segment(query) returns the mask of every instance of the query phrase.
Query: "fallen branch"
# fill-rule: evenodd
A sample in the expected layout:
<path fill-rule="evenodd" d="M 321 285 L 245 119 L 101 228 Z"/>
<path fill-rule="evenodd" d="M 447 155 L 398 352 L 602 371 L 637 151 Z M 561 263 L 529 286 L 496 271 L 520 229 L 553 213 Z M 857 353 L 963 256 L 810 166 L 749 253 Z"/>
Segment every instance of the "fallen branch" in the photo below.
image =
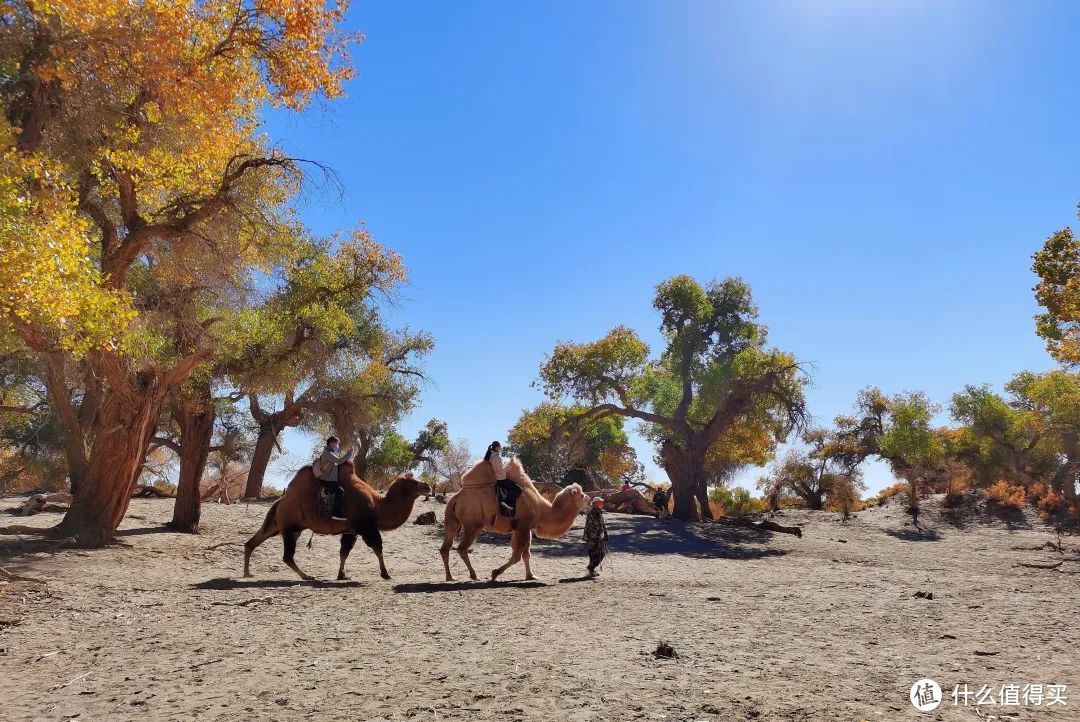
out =
<path fill-rule="evenodd" d="M 175 495 L 167 493 L 153 486 L 147 485 L 139 485 L 134 488 L 132 495 L 132 498 L 175 498 Z"/>
<path fill-rule="evenodd" d="M 1054 563 L 1047 564 L 1031 563 L 1022 563 L 1014 564 L 1013 566 L 1042 569 L 1055 569 L 1063 565 L 1065 560 Z"/>
<path fill-rule="evenodd" d="M 217 601 L 211 603 L 211 605 L 220 606 L 236 606 L 241 607 L 261 603 L 273 604 L 273 597 L 256 597 L 238 602 Z"/>
<path fill-rule="evenodd" d="M 241 545 L 241 542 L 233 541 L 228 541 L 214 544 L 207 547 L 206 546 L 206 550 L 213 550 L 224 546 L 233 545 Z"/>
<path fill-rule="evenodd" d="M 802 529 L 796 526 L 785 526 L 769 521 L 753 522 L 748 519 L 723 517 L 713 520 L 713 523 L 726 524 L 736 526 L 751 528 L 795 535 L 800 538 L 802 537 Z"/>

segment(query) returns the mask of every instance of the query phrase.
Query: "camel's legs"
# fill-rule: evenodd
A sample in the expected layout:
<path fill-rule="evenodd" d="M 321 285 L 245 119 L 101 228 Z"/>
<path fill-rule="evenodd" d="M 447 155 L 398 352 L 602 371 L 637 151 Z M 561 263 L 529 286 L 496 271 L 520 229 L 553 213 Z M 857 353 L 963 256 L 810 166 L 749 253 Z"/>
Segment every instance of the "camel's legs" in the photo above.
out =
<path fill-rule="evenodd" d="M 340 541 L 340 563 L 337 580 L 348 580 L 349 578 L 345 573 L 345 567 L 346 561 L 352 549 L 356 542 L 357 535 L 353 534 L 342 534 Z"/>
<path fill-rule="evenodd" d="M 373 525 L 360 530 L 361 539 L 372 549 L 379 561 L 380 575 L 383 579 L 389 579 L 391 578 L 384 564 L 381 534 L 376 526 Z"/>
<path fill-rule="evenodd" d="M 303 580 L 312 580 L 313 578 L 302 571 L 296 564 L 294 560 L 297 542 L 302 531 L 300 528 L 290 528 L 282 532 L 284 547 L 284 552 L 283 559 L 284 563 L 296 572 Z"/>
<path fill-rule="evenodd" d="M 440 550 L 440 554 L 444 563 L 445 577 L 445 581 L 453 581 L 449 564 L 449 552 L 453 544 L 454 540 L 461 528 L 461 525 L 457 518 L 447 515 L 444 521 L 445 526 L 444 533 L 444 540 Z M 467 556 L 463 557 L 467 560 Z"/>
<path fill-rule="evenodd" d="M 522 559 L 526 573 L 525 580 L 534 580 L 535 578 L 531 571 L 530 565 L 531 555 L 531 547 L 532 535 L 530 531 L 525 538 L 522 553 Z"/>
<path fill-rule="evenodd" d="M 494 581 L 504 572 L 510 567 L 519 562 L 522 557 L 527 535 L 531 533 L 530 529 L 523 527 L 519 527 L 513 534 L 511 541 L 512 554 L 510 560 L 502 566 L 493 570 L 491 574 L 491 580 Z"/>
<path fill-rule="evenodd" d="M 275 516 L 273 507 L 268 513 L 267 517 L 262 527 L 245 543 L 244 564 L 244 571 L 243 576 L 248 577 L 252 576 L 249 569 L 251 555 L 255 549 L 268 539 L 278 534 Z"/>
<path fill-rule="evenodd" d="M 474 581 L 478 579 L 477 575 L 471 563 L 469 553 L 475 540 L 480 532 L 480 528 L 466 528 L 461 542 L 458 546 L 458 553 L 468 569 L 470 577 Z"/>

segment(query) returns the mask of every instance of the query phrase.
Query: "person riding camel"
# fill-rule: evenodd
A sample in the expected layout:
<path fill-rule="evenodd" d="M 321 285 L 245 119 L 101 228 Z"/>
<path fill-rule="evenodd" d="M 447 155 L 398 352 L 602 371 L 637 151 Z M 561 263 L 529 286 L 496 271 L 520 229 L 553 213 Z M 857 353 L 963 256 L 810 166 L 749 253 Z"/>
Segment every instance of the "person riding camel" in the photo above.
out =
<path fill-rule="evenodd" d="M 484 457 L 484 461 L 490 464 L 494 472 L 496 480 L 496 495 L 500 513 L 513 519 L 516 511 L 516 502 L 522 491 L 516 483 L 506 477 L 501 451 L 501 444 L 498 440 L 489 445 Z M 511 528 L 516 527 L 516 522 L 512 521 Z"/>
<path fill-rule="evenodd" d="M 339 479 L 339 466 L 352 460 L 353 451 L 351 447 L 347 448 L 344 453 L 339 453 L 339 439 L 335 436 L 330 436 L 319 458 L 313 466 L 316 477 L 323 483 L 323 487 L 332 493 L 334 500 L 331 518 L 340 521 L 345 520 L 344 513 L 344 489 Z"/>

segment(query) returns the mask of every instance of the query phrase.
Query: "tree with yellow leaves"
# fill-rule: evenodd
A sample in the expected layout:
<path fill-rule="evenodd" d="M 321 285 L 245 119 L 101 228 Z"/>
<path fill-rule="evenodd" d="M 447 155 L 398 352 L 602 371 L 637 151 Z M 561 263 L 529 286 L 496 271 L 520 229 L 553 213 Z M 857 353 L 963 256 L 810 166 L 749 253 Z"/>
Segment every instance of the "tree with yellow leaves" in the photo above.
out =
<path fill-rule="evenodd" d="M 267 104 L 300 110 L 318 96 L 336 98 L 350 74 L 347 49 L 355 40 L 338 29 L 345 8 L 311 0 L 5 0 L 0 33 L 0 333 L 18 340 L 41 358 L 50 398 L 61 423 L 74 501 L 58 531 L 87 547 L 108 543 L 121 519 L 164 400 L 212 355 L 230 321 L 204 302 L 202 274 L 211 274 L 222 293 L 250 293 L 255 273 L 268 273 L 288 262 L 301 244 L 287 204 L 300 189 L 303 176 L 299 163 L 274 151 L 258 132 L 258 109 Z"/>

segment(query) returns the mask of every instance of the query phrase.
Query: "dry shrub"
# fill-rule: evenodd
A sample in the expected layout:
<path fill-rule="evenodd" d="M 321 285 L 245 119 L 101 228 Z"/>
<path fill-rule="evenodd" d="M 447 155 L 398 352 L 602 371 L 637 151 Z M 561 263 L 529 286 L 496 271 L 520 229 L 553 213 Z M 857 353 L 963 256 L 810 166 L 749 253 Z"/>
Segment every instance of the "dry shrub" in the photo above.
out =
<path fill-rule="evenodd" d="M 943 501 L 944 508 L 953 508 L 961 505 L 968 493 L 969 487 L 965 481 L 955 479 L 951 481 Z"/>
<path fill-rule="evenodd" d="M 1047 495 L 1048 489 L 1045 484 L 1038 482 L 1030 486 L 1027 491 L 1027 499 L 1029 503 L 1037 506 L 1039 501 Z"/>
<path fill-rule="evenodd" d="M 719 519 L 726 516 L 727 512 L 724 506 L 715 502 L 710 500 L 708 504 L 713 518 Z"/>
<path fill-rule="evenodd" d="M 881 490 L 875 499 L 875 503 L 879 504 L 888 499 L 903 493 L 907 493 L 909 486 L 907 482 L 900 482 Z"/>
<path fill-rule="evenodd" d="M 247 468 L 236 462 L 228 462 L 223 465 L 219 463 L 215 463 L 203 479 L 201 484 L 200 493 L 204 500 L 229 503 L 240 498 L 245 490 L 246 482 Z"/>
<path fill-rule="evenodd" d="M 1065 516 L 1068 511 L 1068 506 L 1066 500 L 1066 496 L 1051 489 L 1046 491 L 1042 495 L 1036 498 L 1035 504 L 1041 516 L 1048 521 Z"/>
<path fill-rule="evenodd" d="M 1002 508 L 1014 510 L 1020 510 L 1023 506 L 1027 498 L 1027 491 L 1023 485 L 1013 485 L 1004 480 L 1000 480 L 986 490 L 986 498 L 991 502 Z"/>

